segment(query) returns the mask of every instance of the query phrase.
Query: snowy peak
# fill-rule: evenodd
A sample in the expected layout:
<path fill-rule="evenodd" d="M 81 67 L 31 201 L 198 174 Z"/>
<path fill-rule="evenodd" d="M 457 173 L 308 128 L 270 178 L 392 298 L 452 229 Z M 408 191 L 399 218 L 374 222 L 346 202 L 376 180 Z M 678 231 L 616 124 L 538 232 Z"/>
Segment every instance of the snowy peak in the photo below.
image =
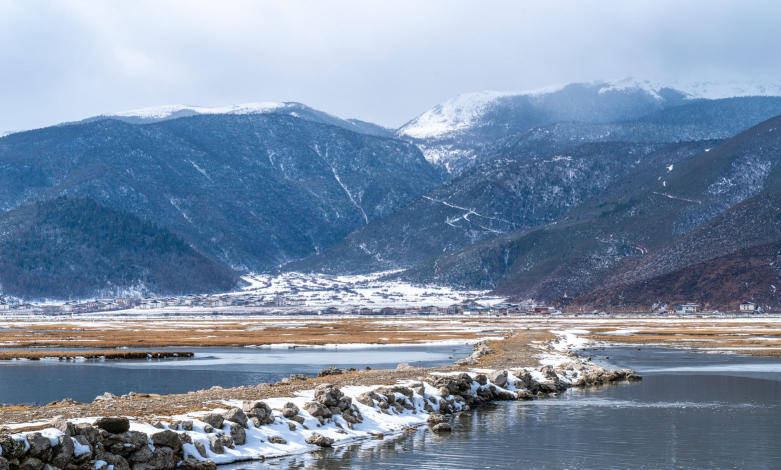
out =
<path fill-rule="evenodd" d="M 604 98 L 612 94 L 621 94 L 638 93 L 651 100 L 663 101 L 664 99 L 660 93 L 665 87 L 656 85 L 648 81 L 639 81 L 630 78 L 616 81 L 600 81 L 588 83 L 576 83 L 565 85 L 556 85 L 538 89 L 515 92 L 486 91 L 462 94 L 434 107 L 407 123 L 398 130 L 399 135 L 417 139 L 426 139 L 446 137 L 451 134 L 466 130 L 483 121 L 489 113 L 504 102 L 509 106 L 514 106 L 521 102 L 538 107 L 545 107 L 545 103 L 560 96 L 570 99 L 573 93 L 588 97 L 591 103 L 591 97 Z"/>
<path fill-rule="evenodd" d="M 434 139 L 446 137 L 469 129 L 483 122 L 491 111 L 495 111 L 499 106 L 512 107 L 521 103 L 545 110 L 552 105 L 558 107 L 562 105 L 561 101 L 565 100 L 575 106 L 591 106 L 601 101 L 604 107 L 615 105 L 617 99 L 623 99 L 622 107 L 626 108 L 629 99 L 643 104 L 644 108 L 650 105 L 667 106 L 677 104 L 681 101 L 701 98 L 714 99 L 747 96 L 781 96 L 781 83 L 733 81 L 660 82 L 629 77 L 618 80 L 607 80 L 552 86 L 540 89 L 516 92 L 487 91 L 463 94 L 434 107 L 408 122 L 397 131 L 399 135 L 417 139 Z"/>
<path fill-rule="evenodd" d="M 174 115 L 219 114 L 261 114 L 275 111 L 290 105 L 295 105 L 302 106 L 295 103 L 271 102 L 258 102 L 227 106 L 208 107 L 184 105 L 168 105 L 142 108 L 103 115 L 107 117 L 111 116 L 126 117 L 135 117 L 143 119 L 159 120 L 170 118 Z"/>
<path fill-rule="evenodd" d="M 202 115 L 250 115 L 271 114 L 284 115 L 343 128 L 355 132 L 368 135 L 387 137 L 393 137 L 392 131 L 375 124 L 353 119 L 343 119 L 297 102 L 254 102 L 236 105 L 208 107 L 188 105 L 167 105 L 142 108 L 100 115 L 86 119 L 80 122 L 87 122 L 107 118 L 120 120 L 134 124 L 144 124 L 186 117 Z"/>
<path fill-rule="evenodd" d="M 503 96 L 513 95 L 513 93 L 506 93 L 489 91 L 462 94 L 436 106 L 422 114 L 399 129 L 399 134 L 420 139 L 436 137 L 452 132 L 469 128 L 481 117 L 485 114 L 486 109 L 495 103 L 497 99 Z"/>

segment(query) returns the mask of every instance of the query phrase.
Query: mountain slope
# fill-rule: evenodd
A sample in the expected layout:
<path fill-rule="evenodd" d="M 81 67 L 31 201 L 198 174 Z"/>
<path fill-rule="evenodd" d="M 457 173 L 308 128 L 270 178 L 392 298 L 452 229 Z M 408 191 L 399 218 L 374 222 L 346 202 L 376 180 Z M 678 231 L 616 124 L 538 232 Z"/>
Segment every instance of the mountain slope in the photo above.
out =
<path fill-rule="evenodd" d="M 627 186 L 619 193 L 595 200 L 570 212 L 565 218 L 542 228 L 516 232 L 470 246 L 456 253 L 440 257 L 404 275 L 410 279 L 451 283 L 469 286 L 496 288 L 500 293 L 551 300 L 581 295 L 603 287 L 612 278 L 620 277 L 614 282 L 629 282 L 637 279 L 640 268 L 631 261 L 652 258 L 679 244 L 685 248 L 661 258 L 691 263 L 703 262 L 703 258 L 723 255 L 756 244 L 765 244 L 781 236 L 771 215 L 777 212 L 781 173 L 777 164 L 781 158 L 781 117 L 766 121 L 710 150 L 666 168 L 654 178 L 648 178 L 638 187 Z M 662 264 L 649 262 L 648 275 L 656 277 L 681 268 L 679 263 Z M 762 230 L 741 236 L 740 231 L 758 217 L 764 221 Z M 710 238 L 702 234 L 721 233 Z M 692 251 L 688 258 L 682 254 Z"/>
<path fill-rule="evenodd" d="M 441 183 L 442 174 L 430 165 L 413 145 L 397 140 L 370 136 L 285 115 L 271 114 L 207 115 L 168 120 L 147 125 L 134 125 L 114 120 L 102 120 L 76 125 L 55 127 L 10 135 L 0 139 L 0 209 L 8 210 L 33 201 L 49 199 L 63 194 L 91 198 L 106 206 L 131 213 L 173 231 L 205 253 L 239 269 L 266 270 L 284 262 L 321 251 L 368 222 L 386 215 Z"/>
<path fill-rule="evenodd" d="M 512 160 L 497 160 L 471 170 L 423 196 L 389 216 L 371 223 L 355 231 L 323 254 L 288 265 L 287 269 L 313 271 L 344 272 L 361 272 L 411 267 L 433 257 L 456 251 L 466 246 L 501 234 L 546 224 L 557 220 L 567 212 L 592 197 L 609 192 L 625 183 L 628 177 L 634 185 L 642 176 L 676 163 L 717 144 L 712 141 L 673 145 L 609 143 L 584 144 L 568 150 L 559 155 L 520 162 Z"/>
<path fill-rule="evenodd" d="M 235 287 L 237 279 L 230 269 L 200 254 L 170 232 L 129 214 L 108 209 L 86 199 L 57 198 L 49 201 L 28 205 L 0 215 L 0 292 L 7 295 L 30 298 L 60 298 L 116 295 L 132 291 L 138 293 L 175 294 L 222 291 Z"/>
<path fill-rule="evenodd" d="M 572 301 L 573 308 L 593 309 L 646 310 L 649 306 L 680 303 L 699 303 L 703 308 L 737 311 L 741 301 L 753 301 L 765 309 L 774 310 L 781 306 L 781 294 L 778 289 L 781 284 L 781 241 L 768 244 L 754 246 L 688 266 L 647 280 L 637 281 L 609 289 L 598 290 L 579 297 Z"/>

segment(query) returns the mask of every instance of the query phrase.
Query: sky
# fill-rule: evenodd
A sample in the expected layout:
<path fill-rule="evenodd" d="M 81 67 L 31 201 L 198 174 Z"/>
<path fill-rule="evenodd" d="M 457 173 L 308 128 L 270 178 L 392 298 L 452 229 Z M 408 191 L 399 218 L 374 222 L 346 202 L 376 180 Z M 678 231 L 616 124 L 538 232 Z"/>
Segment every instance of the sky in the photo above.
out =
<path fill-rule="evenodd" d="M 30 129 L 100 114 L 167 104 L 214 106 L 260 101 L 297 101 L 345 118 L 355 117 L 395 128 L 438 103 L 464 92 L 485 90 L 518 91 L 572 82 L 632 77 L 661 81 L 702 80 L 767 80 L 777 82 L 781 79 L 781 1 L 664 0 L 536 1 L 343 0 L 199 1 L 0 0 L 0 131 Z"/>

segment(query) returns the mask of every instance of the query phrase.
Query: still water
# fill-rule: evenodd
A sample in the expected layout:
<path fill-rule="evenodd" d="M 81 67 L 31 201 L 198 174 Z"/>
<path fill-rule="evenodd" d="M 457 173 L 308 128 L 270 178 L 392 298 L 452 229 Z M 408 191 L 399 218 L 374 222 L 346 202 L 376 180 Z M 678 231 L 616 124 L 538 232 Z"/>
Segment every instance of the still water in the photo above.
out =
<path fill-rule="evenodd" d="M 503 403 L 466 413 L 457 419 L 451 436 L 438 436 L 425 429 L 379 441 L 369 441 L 328 451 L 261 463 L 233 465 L 225 469 L 517 469 L 611 469 L 724 468 L 781 469 L 781 362 L 777 359 L 695 353 L 658 349 L 613 348 L 589 352 L 594 359 L 613 366 L 634 368 L 644 376 L 643 382 L 585 390 L 570 390 L 558 399 Z"/>
<path fill-rule="evenodd" d="M 278 381 L 292 373 L 316 374 L 318 370 L 332 365 L 342 368 L 352 367 L 395 368 L 398 363 L 405 362 L 419 366 L 436 366 L 448 364 L 471 353 L 471 346 L 405 346 L 350 349 L 265 349 L 231 348 L 186 348 L 196 353 L 194 359 L 62 362 L 56 361 L 0 361 L 0 403 L 19 403 L 42 404 L 68 397 L 78 401 L 89 402 L 104 392 L 122 395 L 131 391 L 162 394 L 181 393 L 216 386 L 231 387 Z"/>

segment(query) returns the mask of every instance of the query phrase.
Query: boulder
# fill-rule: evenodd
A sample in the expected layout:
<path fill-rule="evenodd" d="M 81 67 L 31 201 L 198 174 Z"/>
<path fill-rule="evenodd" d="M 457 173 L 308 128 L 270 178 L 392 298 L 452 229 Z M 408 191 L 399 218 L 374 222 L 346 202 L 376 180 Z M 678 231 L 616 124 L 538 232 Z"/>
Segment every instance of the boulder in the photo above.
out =
<path fill-rule="evenodd" d="M 0 434 L 0 447 L 2 450 L 2 456 L 8 460 L 16 459 L 22 457 L 26 452 L 26 447 L 23 441 L 19 441 L 6 434 Z"/>
<path fill-rule="evenodd" d="M 183 421 L 178 421 L 173 423 L 172 426 L 173 428 L 185 431 L 191 431 L 193 430 L 193 426 L 194 424 L 192 420 L 181 420 Z"/>
<path fill-rule="evenodd" d="M 356 401 L 364 405 L 372 407 L 375 405 L 375 401 L 382 401 L 382 399 L 376 392 L 372 391 L 368 391 L 361 394 L 356 397 Z"/>
<path fill-rule="evenodd" d="M 338 405 L 343 396 L 342 392 L 337 388 L 330 384 L 323 384 L 316 387 L 314 393 L 314 401 L 329 407 Z"/>
<path fill-rule="evenodd" d="M 492 383 L 493 383 L 497 386 L 502 388 L 506 387 L 508 379 L 508 374 L 506 370 L 494 372 L 488 375 L 488 377 Z"/>
<path fill-rule="evenodd" d="M 129 421 L 127 417 L 102 417 L 95 421 L 94 425 L 101 429 L 114 434 L 119 434 L 128 431 L 130 427 Z"/>
<path fill-rule="evenodd" d="M 74 456 L 77 462 L 85 461 L 90 459 L 92 455 L 92 446 L 85 435 L 78 435 L 73 437 L 74 451 Z"/>
<path fill-rule="evenodd" d="M 417 368 L 408 363 L 399 363 L 396 368 L 396 370 L 401 371 L 405 371 L 414 370 Z"/>
<path fill-rule="evenodd" d="M 224 420 L 236 423 L 246 428 L 248 422 L 248 418 L 242 409 L 235 407 L 229 410 L 223 414 Z"/>
<path fill-rule="evenodd" d="M 333 366 L 329 367 L 330 368 L 320 370 L 317 375 L 318 377 L 322 377 L 336 375 L 340 375 L 344 372 L 342 370 L 337 368 Z"/>
<path fill-rule="evenodd" d="M 305 419 L 303 416 L 299 415 L 298 415 L 291 418 L 290 419 L 299 423 L 303 425 L 305 421 Z"/>
<path fill-rule="evenodd" d="M 132 464 L 139 463 L 145 463 L 150 461 L 153 457 L 153 453 L 149 446 L 146 446 L 137 450 L 128 457 L 128 461 Z"/>
<path fill-rule="evenodd" d="M 273 436 L 268 439 L 268 442 L 275 444 L 286 444 L 287 442 L 285 439 L 279 436 Z"/>
<path fill-rule="evenodd" d="M 228 435 L 222 434 L 217 434 L 209 436 L 210 446 L 211 451 L 215 453 L 220 454 L 224 453 L 224 447 L 232 447 L 233 445 L 232 437 Z"/>
<path fill-rule="evenodd" d="M 484 386 L 488 383 L 488 377 L 484 374 L 479 374 L 475 376 L 474 381 L 478 383 L 479 385 Z"/>
<path fill-rule="evenodd" d="M 148 446 L 148 436 L 144 433 L 136 431 L 129 431 L 119 434 L 112 434 L 102 431 L 106 434 L 102 439 L 102 447 L 112 453 L 126 457 L 140 448 Z"/>
<path fill-rule="evenodd" d="M 306 439 L 306 443 L 313 445 L 316 445 L 320 447 L 331 447 L 335 441 L 332 438 L 324 436 L 320 434 L 315 432 Z"/>
<path fill-rule="evenodd" d="M 58 443 L 55 453 L 51 459 L 51 464 L 60 468 L 65 468 L 65 466 L 72 462 L 74 457 L 74 449 L 75 449 L 73 441 L 71 437 L 67 435 L 62 435 L 58 437 Z"/>
<path fill-rule="evenodd" d="M 456 365 L 474 365 L 478 363 L 478 359 L 486 355 L 491 354 L 495 352 L 483 341 L 476 343 L 473 349 L 473 351 L 470 356 L 468 356 L 455 362 Z"/>
<path fill-rule="evenodd" d="M 205 446 L 202 442 L 198 441 L 194 441 L 194 448 L 195 446 L 197 452 L 199 453 L 201 457 L 206 457 L 208 454 Z"/>
<path fill-rule="evenodd" d="M 72 436 L 76 434 L 76 427 L 72 422 L 68 421 L 62 416 L 58 416 L 53 418 L 50 424 L 50 426 L 62 432 L 68 436 Z"/>
<path fill-rule="evenodd" d="M 112 401 L 117 399 L 118 397 L 108 392 L 106 392 L 101 395 L 97 396 L 94 400 L 94 402 Z"/>
<path fill-rule="evenodd" d="M 174 450 L 172 448 L 165 446 L 157 447 L 152 451 L 150 459 L 144 462 L 133 463 L 132 470 L 173 470 L 176 466 L 176 462 Z"/>
<path fill-rule="evenodd" d="M 264 401 L 243 401 L 242 408 L 248 417 L 253 417 L 257 418 L 260 425 L 270 424 L 274 422 L 274 417 L 270 408 Z"/>
<path fill-rule="evenodd" d="M 345 410 L 341 414 L 342 418 L 349 424 L 356 424 L 362 422 L 363 418 L 360 412 L 354 406 Z"/>
<path fill-rule="evenodd" d="M 542 367 L 540 370 L 544 377 L 551 380 L 558 380 L 559 378 L 556 371 L 554 367 L 550 365 L 549 365 Z"/>
<path fill-rule="evenodd" d="M 443 399 L 439 401 L 439 412 L 443 414 L 451 414 L 453 411 L 453 407 L 451 402 L 447 400 Z"/>
<path fill-rule="evenodd" d="M 451 395 L 471 395 L 471 387 L 473 380 L 467 373 L 462 373 L 455 376 L 447 376 L 437 377 L 434 382 L 434 386 L 438 388 L 440 394 L 444 397 Z"/>
<path fill-rule="evenodd" d="M 130 470 L 130 466 L 126 459 L 121 456 L 106 452 L 103 452 L 95 456 L 100 460 L 105 461 L 108 466 L 113 466 L 115 470 Z"/>
<path fill-rule="evenodd" d="M 431 428 L 433 432 L 438 433 L 447 433 L 451 432 L 452 429 L 450 424 L 446 422 L 442 422 L 435 425 Z"/>
<path fill-rule="evenodd" d="M 314 417 L 320 417 L 327 418 L 331 416 L 332 414 L 330 409 L 324 405 L 315 401 L 311 401 L 304 404 L 304 410 L 306 411 Z"/>
<path fill-rule="evenodd" d="M 520 385 L 521 387 L 531 391 L 536 388 L 538 382 L 534 379 L 529 371 L 524 370 L 516 374 L 520 382 L 516 386 Z"/>
<path fill-rule="evenodd" d="M 181 470 L 216 470 L 217 467 L 214 461 L 210 460 L 199 460 L 192 457 L 188 457 L 180 462 L 177 468 Z"/>
<path fill-rule="evenodd" d="M 395 386 L 385 387 L 376 390 L 377 393 L 381 393 L 387 396 L 393 396 L 395 399 L 395 394 L 397 393 L 401 394 L 410 399 L 414 397 L 414 391 L 409 387 L 404 386 L 400 385 L 393 385 Z"/>
<path fill-rule="evenodd" d="M 503 390 L 494 389 L 494 400 L 499 400 L 506 401 L 515 400 L 519 397 L 513 392 L 508 390 Z"/>
<path fill-rule="evenodd" d="M 50 439 L 37 432 L 26 434 L 26 438 L 29 445 L 29 448 L 27 452 L 29 456 L 37 458 L 43 461 L 48 461 L 52 454 L 52 447 Z"/>
<path fill-rule="evenodd" d="M 244 427 L 236 423 L 230 423 L 229 433 L 235 445 L 244 445 L 246 442 L 246 433 Z"/>
<path fill-rule="evenodd" d="M 18 466 L 18 470 L 43 470 L 44 462 L 37 458 L 33 457 L 28 457 L 21 462 Z"/>
<path fill-rule="evenodd" d="M 179 452 L 182 448 L 182 443 L 178 433 L 170 430 L 164 430 L 153 433 L 148 437 L 150 438 L 155 447 L 160 446 L 168 447 L 174 450 L 174 452 Z"/>
<path fill-rule="evenodd" d="M 409 386 L 410 389 L 415 393 L 421 396 L 425 396 L 425 386 L 422 382 L 418 382 Z"/>
<path fill-rule="evenodd" d="M 223 425 L 224 419 L 223 415 L 216 413 L 210 413 L 200 418 L 200 420 L 215 429 L 221 429 Z"/>
<path fill-rule="evenodd" d="M 449 422 L 449 418 L 439 413 L 431 413 L 426 421 L 430 424 L 437 424 L 445 422 Z"/>
<path fill-rule="evenodd" d="M 282 415 L 286 418 L 290 419 L 299 414 L 300 410 L 295 404 L 291 402 L 287 402 L 283 407 L 282 411 Z"/>

